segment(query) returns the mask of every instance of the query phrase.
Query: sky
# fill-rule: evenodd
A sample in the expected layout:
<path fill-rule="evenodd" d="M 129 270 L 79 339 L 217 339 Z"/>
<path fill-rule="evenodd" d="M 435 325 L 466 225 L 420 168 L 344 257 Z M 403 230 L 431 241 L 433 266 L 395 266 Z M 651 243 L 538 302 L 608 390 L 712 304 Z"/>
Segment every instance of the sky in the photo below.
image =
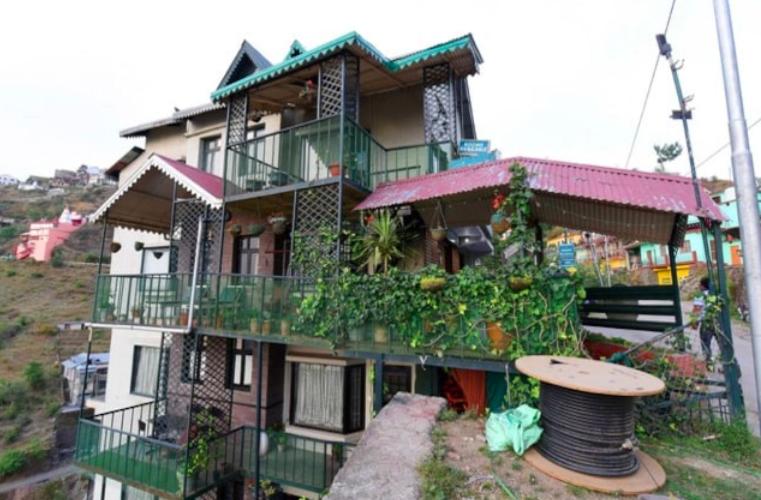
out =
<path fill-rule="evenodd" d="M 309 49 L 354 29 L 390 58 L 472 32 L 484 59 L 480 73 L 469 80 L 478 136 L 489 140 L 505 156 L 519 155 L 624 167 L 657 52 L 655 34 L 663 31 L 672 0 L 634 0 L 434 1 L 332 2 L 328 0 L 177 2 L 166 0 L 117 2 L 60 1 L 13 2 L 3 9 L 0 28 L 0 172 L 18 176 L 51 175 L 55 168 L 76 169 L 81 163 L 108 167 L 138 141 L 119 138 L 119 130 L 171 114 L 174 107 L 187 107 L 207 102 L 244 38 L 271 60 L 281 60 L 295 37 Z M 694 94 L 691 131 L 698 164 L 728 141 L 727 120 L 712 1 L 677 0 L 668 36 L 676 58 L 686 61 L 680 73 L 685 94 Z M 668 65 L 661 61 L 629 168 L 651 171 L 656 163 L 652 145 L 684 140 L 680 122 L 670 119 L 671 110 L 678 107 Z M 761 119 L 761 68 L 752 55 L 761 42 L 757 21 L 761 16 L 761 1 L 733 0 L 731 4 L 747 121 Z M 728 149 L 699 167 L 700 176 L 730 177 L 730 157 Z M 689 174 L 686 154 L 667 167 L 672 172 Z M 761 151 L 761 126 L 750 131 L 752 151 Z"/>

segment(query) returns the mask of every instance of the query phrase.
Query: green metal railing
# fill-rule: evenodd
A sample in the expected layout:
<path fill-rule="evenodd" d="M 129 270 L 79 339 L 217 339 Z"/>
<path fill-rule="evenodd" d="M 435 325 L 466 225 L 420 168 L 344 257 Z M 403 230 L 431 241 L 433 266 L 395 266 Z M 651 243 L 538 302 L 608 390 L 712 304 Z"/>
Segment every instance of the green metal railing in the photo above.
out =
<path fill-rule="evenodd" d="M 183 476 L 180 464 L 185 452 L 183 447 L 153 438 L 154 403 L 150 402 L 94 416 L 92 419 L 79 419 L 74 460 L 80 466 L 126 482 L 139 484 L 142 488 L 161 495 L 179 495 Z"/>
<path fill-rule="evenodd" d="M 97 276 L 93 314 L 93 322 L 97 323 L 126 325 L 179 327 L 187 325 L 192 282 L 192 273 L 174 273 L 168 274 L 119 275 L 101 275 Z M 196 304 L 208 296 L 209 290 L 202 284 L 197 286 Z"/>
<path fill-rule="evenodd" d="M 300 182 L 309 182 L 328 178 L 337 174 L 329 167 L 343 165 L 344 176 L 365 189 L 373 189 L 378 183 L 402 179 L 446 170 L 454 152 L 453 144 L 446 142 L 386 149 L 360 126 L 347 117 L 342 124 L 339 115 L 304 123 L 252 139 L 241 145 L 231 147 L 228 152 L 225 172 L 227 196 L 284 186 Z"/>
<path fill-rule="evenodd" d="M 74 460 L 79 466 L 119 480 L 138 485 L 142 489 L 162 496 L 181 497 L 196 497 L 233 478 L 243 475 L 251 478 L 255 477 L 256 445 L 256 427 L 248 426 L 239 427 L 205 442 L 200 452 L 197 444 L 188 446 L 160 440 L 154 437 L 154 422 L 160 420 L 154 415 L 155 402 L 149 402 L 79 420 Z M 346 443 L 309 438 L 283 432 L 268 430 L 261 440 L 269 444 L 260 446 L 260 478 L 318 493 L 324 492 L 346 460 L 353 445 Z M 188 474 L 182 464 L 197 451 L 203 454 L 202 466 Z"/>

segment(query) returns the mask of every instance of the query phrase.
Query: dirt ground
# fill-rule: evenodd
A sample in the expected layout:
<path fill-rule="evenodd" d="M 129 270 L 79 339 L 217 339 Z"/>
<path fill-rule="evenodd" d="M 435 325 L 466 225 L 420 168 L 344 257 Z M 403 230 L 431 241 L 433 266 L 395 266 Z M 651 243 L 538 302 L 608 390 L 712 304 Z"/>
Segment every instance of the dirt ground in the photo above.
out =
<path fill-rule="evenodd" d="M 484 435 L 485 420 L 481 418 L 460 418 L 452 421 L 438 423 L 447 434 L 447 445 L 446 464 L 465 472 L 468 478 L 466 485 L 458 498 L 498 499 L 511 498 L 498 483 L 502 481 L 516 499 L 557 499 L 574 498 L 599 499 L 616 498 L 613 496 L 594 492 L 560 482 L 535 469 L 521 458 L 511 452 L 489 453 Z M 761 499 L 761 471 L 724 463 L 694 455 L 687 450 L 676 449 L 666 446 L 651 446 L 645 450 L 663 465 L 668 477 L 666 485 L 658 493 L 671 498 L 698 499 Z"/>

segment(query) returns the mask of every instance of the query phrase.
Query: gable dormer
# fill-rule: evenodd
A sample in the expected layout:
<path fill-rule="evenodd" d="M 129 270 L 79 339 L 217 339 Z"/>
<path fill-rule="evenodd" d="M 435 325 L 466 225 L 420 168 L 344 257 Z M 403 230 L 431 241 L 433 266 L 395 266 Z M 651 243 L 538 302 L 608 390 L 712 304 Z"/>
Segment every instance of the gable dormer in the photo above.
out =
<path fill-rule="evenodd" d="M 271 63 L 256 49 L 248 42 L 244 39 L 240 48 L 218 86 L 220 88 L 240 80 L 258 71 L 271 66 Z"/>
<path fill-rule="evenodd" d="M 300 40 L 295 39 L 290 46 L 287 54 L 284 60 L 285 61 L 292 59 L 302 54 L 306 51 L 305 47 L 298 41 Z"/>

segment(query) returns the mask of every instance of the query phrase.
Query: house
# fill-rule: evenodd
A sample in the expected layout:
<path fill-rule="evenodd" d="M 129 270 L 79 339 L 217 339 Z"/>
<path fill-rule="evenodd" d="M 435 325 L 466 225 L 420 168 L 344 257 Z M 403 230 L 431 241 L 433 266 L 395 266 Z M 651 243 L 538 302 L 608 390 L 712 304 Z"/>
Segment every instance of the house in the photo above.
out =
<path fill-rule="evenodd" d="M 96 498 L 121 498 L 147 494 L 174 497 L 250 498 L 260 478 L 277 483 L 290 495 L 316 498 L 326 490 L 372 418 L 397 391 L 446 396 L 453 405 L 480 411 L 505 404 L 509 365 L 479 316 L 479 328 L 462 323 L 465 310 L 434 322 L 410 313 L 395 330 L 384 316 L 402 305 L 368 303 L 360 293 L 330 310 L 311 303 L 311 317 L 322 326 L 307 322 L 309 300 L 332 290 L 335 273 L 317 279 L 322 268 L 350 264 L 344 231 L 392 211 L 418 236 L 400 274 L 428 265 L 451 274 L 477 267 L 499 239 L 488 226 L 494 190 L 505 190 L 513 163 L 523 164 L 530 173 L 536 219 L 543 223 L 632 240 L 651 240 L 673 246 L 681 243 L 675 230 L 691 213 L 717 220 L 721 215 L 707 196 L 703 213 L 696 209 L 689 180 L 673 176 L 668 181 L 639 172 L 517 156 L 449 169 L 464 141 L 477 139 L 468 83 L 483 61 L 471 34 L 390 59 L 355 31 L 311 49 L 294 40 L 282 59 L 271 62 L 244 40 L 208 103 L 120 131 L 122 137 L 143 138 L 143 146 L 129 150 L 106 173 L 118 177 L 118 189 L 92 216 L 93 222 L 112 227 L 110 272 L 98 274 L 90 327 L 112 328 L 108 382 L 102 413 L 80 419 L 75 463 L 95 474 Z M 432 331 L 460 333 L 473 341 L 431 346 Z M 667 288 L 672 318 L 658 329 L 681 322 L 678 294 Z M 343 307 L 376 316 L 344 322 Z M 612 195 L 609 186 L 615 181 L 637 188 Z M 653 198 L 670 200 L 657 206 Z"/>
<path fill-rule="evenodd" d="M 28 231 L 20 235 L 21 241 L 16 245 L 15 254 L 17 260 L 32 259 L 39 262 L 49 262 L 52 258 L 54 250 L 68 239 L 72 233 L 81 227 L 86 222 L 80 214 L 65 207 L 58 219 L 51 221 L 43 220 L 31 223 Z"/>
<path fill-rule="evenodd" d="M 101 404 L 105 397 L 109 359 L 109 353 L 91 353 L 89 357 L 84 352 L 70 357 L 62 362 L 64 386 L 65 404 L 78 406 L 84 396 L 88 406 L 96 408 Z M 89 377 L 84 376 L 86 370 Z"/>
<path fill-rule="evenodd" d="M 15 186 L 19 184 L 19 179 L 14 176 L 7 174 L 0 174 L 0 186 Z"/>
<path fill-rule="evenodd" d="M 79 179 L 79 184 L 84 185 L 99 185 L 111 182 L 102 169 L 96 166 L 81 165 L 77 170 L 77 174 Z"/>
<path fill-rule="evenodd" d="M 51 179 L 50 184 L 53 187 L 64 187 L 76 185 L 80 183 L 80 178 L 77 172 L 69 170 L 61 169 L 56 169 L 54 173 L 54 177 Z"/>
<path fill-rule="evenodd" d="M 17 189 L 21 191 L 46 190 L 51 184 L 51 179 L 46 177 L 38 176 L 29 176 L 24 183 L 18 183 Z"/>

